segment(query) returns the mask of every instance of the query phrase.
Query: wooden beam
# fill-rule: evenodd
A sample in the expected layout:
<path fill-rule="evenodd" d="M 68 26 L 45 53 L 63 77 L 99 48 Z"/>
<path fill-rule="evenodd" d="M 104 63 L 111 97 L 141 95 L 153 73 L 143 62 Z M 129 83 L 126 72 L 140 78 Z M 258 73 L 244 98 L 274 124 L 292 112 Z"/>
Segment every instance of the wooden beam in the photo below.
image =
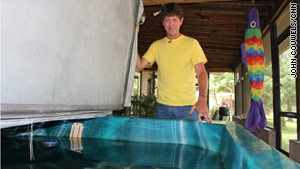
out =
<path fill-rule="evenodd" d="M 209 67 L 219 67 L 224 68 L 228 67 L 233 68 L 234 66 L 239 64 L 239 62 L 238 61 L 233 63 L 234 62 L 231 63 L 227 62 L 229 63 L 225 63 L 217 61 L 218 62 L 213 61 L 209 61 L 204 65 L 209 65 Z"/>
<path fill-rule="evenodd" d="M 205 54 L 216 55 L 229 55 L 233 56 L 236 55 L 240 55 L 240 50 L 230 50 L 222 49 L 218 49 L 217 49 L 206 48 L 202 50 L 205 50 Z"/>
<path fill-rule="evenodd" d="M 233 69 L 229 68 L 219 68 L 215 67 L 217 68 L 206 68 L 207 72 L 233 72 Z"/>
<path fill-rule="evenodd" d="M 229 13 L 234 14 L 232 13 L 243 15 L 246 13 L 247 9 L 249 9 L 251 6 L 251 0 L 248 0 L 249 4 L 248 5 L 240 6 L 236 5 L 235 6 L 236 2 L 228 3 L 211 3 L 193 4 L 184 4 L 180 5 L 183 9 L 184 13 L 186 13 L 190 11 L 214 11 L 218 12 Z M 266 14 L 266 13 L 271 11 L 272 9 L 272 0 L 270 0 L 269 3 L 269 5 L 264 6 L 260 5 L 256 6 L 259 10 L 261 15 L 262 14 Z"/>
<path fill-rule="evenodd" d="M 216 23 L 211 23 L 206 25 L 204 24 L 205 23 L 196 25 L 196 24 L 189 25 L 189 24 L 184 22 L 181 28 L 181 31 L 183 34 L 188 33 L 202 33 L 230 35 L 244 36 L 245 32 L 245 26 L 247 25 L 240 25 L 240 27 L 235 27 L 236 24 L 232 24 L 235 26 L 230 26 L 229 23 L 220 24 Z M 155 32 L 154 35 L 158 33 L 165 33 L 164 30 L 163 25 L 162 27 L 161 23 L 150 23 L 140 28 L 140 32 L 139 35 L 143 34 L 143 32 Z M 227 25 L 227 27 L 222 27 L 223 25 Z"/>
<path fill-rule="evenodd" d="M 240 59 L 231 60 L 224 58 L 207 58 L 209 62 L 222 62 L 224 64 L 229 64 L 227 63 L 236 64 L 238 62 L 240 62 Z"/>
<path fill-rule="evenodd" d="M 197 36 L 190 36 L 198 40 L 200 43 L 201 44 L 205 42 L 205 43 L 212 42 L 210 43 L 218 42 L 218 44 L 224 44 L 225 46 L 230 45 L 238 46 L 244 41 L 241 39 L 236 39 L 224 38 L 218 37 L 220 38 L 213 38 Z M 159 39 L 161 39 L 162 38 L 155 37 L 151 37 L 147 36 L 149 37 L 140 38 L 138 42 L 141 44 L 142 43 L 153 42 Z"/>
<path fill-rule="evenodd" d="M 185 30 L 185 34 L 188 36 L 195 37 L 201 37 L 215 39 L 224 39 L 236 41 L 234 40 L 242 41 L 240 40 L 244 39 L 244 35 L 240 34 L 242 35 L 232 34 L 225 34 L 218 32 L 220 33 L 213 33 L 209 34 L 211 33 L 195 32 L 186 32 Z"/>
<path fill-rule="evenodd" d="M 233 7 L 236 6 L 240 8 L 242 7 L 246 7 L 248 8 L 252 5 L 252 1 L 250 0 L 247 0 L 243 1 L 238 1 L 240 2 L 234 1 L 220 2 L 214 3 L 214 5 L 218 5 L 227 6 Z M 262 1 L 255 1 L 255 6 L 258 7 L 264 7 L 268 6 L 272 7 L 272 3 L 269 3 L 273 0 L 266 0 Z"/>
<path fill-rule="evenodd" d="M 222 21 L 217 21 L 198 19 L 188 18 L 190 19 L 185 19 L 184 22 L 185 25 L 194 26 L 202 26 L 202 25 L 206 27 L 226 28 L 233 28 L 237 30 L 245 30 L 246 26 L 246 22 L 242 21 L 240 22 Z"/>
<path fill-rule="evenodd" d="M 208 27 L 204 25 L 194 26 L 187 25 L 183 25 L 181 29 L 183 33 L 186 32 L 199 32 L 212 33 L 227 34 L 236 35 L 243 35 L 245 32 L 245 30 L 241 29 L 223 28 L 221 27 Z"/>
<path fill-rule="evenodd" d="M 184 14 L 194 12 L 194 11 L 198 12 L 203 11 L 207 11 L 228 12 L 240 12 L 235 14 L 243 14 L 251 5 L 251 0 L 247 0 L 244 4 L 241 4 L 235 1 L 231 2 L 232 3 L 226 2 L 221 2 L 193 3 L 188 3 L 180 4 L 184 12 Z M 259 10 L 264 12 L 272 10 L 273 4 L 272 5 L 272 0 L 267 0 L 262 2 L 258 1 L 256 2 L 256 6 Z M 163 5 L 159 4 L 154 6 L 149 6 L 145 5 L 145 12 L 149 12 L 152 14 L 157 11 L 161 10 L 162 6 Z"/>
<path fill-rule="evenodd" d="M 263 36 L 267 31 L 268 29 L 269 31 L 270 26 L 274 21 L 275 23 L 275 21 L 279 16 L 283 10 L 284 10 L 287 5 L 289 1 L 290 0 L 284 0 L 278 9 L 274 14 L 268 23 L 265 27 L 262 32 Z"/>
<path fill-rule="evenodd" d="M 232 57 L 229 55 L 218 56 L 212 55 L 214 56 L 210 55 L 205 55 L 207 59 L 211 60 L 215 60 L 224 61 L 222 60 L 226 61 L 226 60 L 235 62 L 237 61 L 241 61 L 241 57 L 240 56 Z"/>
<path fill-rule="evenodd" d="M 244 34 L 236 35 L 237 34 L 232 34 L 216 33 L 212 33 L 212 34 L 205 32 L 200 32 L 196 31 L 192 32 L 189 32 L 185 30 L 183 33 L 184 35 L 192 37 L 201 37 L 215 39 L 239 40 L 243 40 L 244 38 Z M 141 30 L 139 34 L 139 40 L 148 39 L 157 39 L 155 40 L 162 38 L 166 36 L 166 34 L 164 30 L 157 32 L 155 32 L 155 35 L 152 31 L 142 30 Z"/>
<path fill-rule="evenodd" d="M 208 20 L 219 21 L 224 21 L 235 22 L 246 23 L 246 19 L 242 19 L 245 18 L 246 18 L 246 14 L 242 15 L 238 14 L 228 14 L 220 12 L 217 13 L 213 11 L 203 11 L 197 12 L 193 11 L 189 13 L 185 13 L 184 16 L 185 19 L 193 18 L 196 19 Z"/>
<path fill-rule="evenodd" d="M 203 49 L 214 49 L 227 50 L 236 51 L 240 51 L 240 46 L 239 48 L 235 47 L 223 47 L 219 46 L 205 45 L 201 45 Z"/>
<path fill-rule="evenodd" d="M 206 69 L 217 68 L 224 68 L 227 69 L 225 68 L 230 69 L 233 71 L 235 66 L 237 65 L 223 65 L 212 63 L 206 63 L 205 65 Z"/>
<path fill-rule="evenodd" d="M 246 26 L 246 18 L 237 22 L 228 21 L 216 20 L 208 20 L 193 18 L 186 18 L 183 22 L 182 28 L 186 27 L 184 26 L 195 27 L 195 26 L 202 27 L 210 27 L 222 29 L 228 29 L 233 28 L 239 30 L 245 30 Z M 152 20 L 148 19 L 150 20 L 145 21 L 149 23 L 147 25 L 156 26 L 159 28 L 163 28 L 161 21 L 157 19 L 153 20 Z M 146 24 L 145 26 L 143 27 L 146 27 Z"/>
<path fill-rule="evenodd" d="M 241 57 L 239 56 L 233 57 L 226 55 L 221 56 L 217 56 L 213 55 L 214 56 L 208 55 L 206 55 L 207 59 L 212 60 L 227 61 L 232 62 L 241 61 Z"/>
<path fill-rule="evenodd" d="M 234 70 L 234 72 L 238 72 L 239 70 L 242 66 L 242 62 L 240 62 Z"/>
<path fill-rule="evenodd" d="M 173 2 L 178 3 L 203 3 L 220 2 L 238 2 L 242 0 L 143 0 L 143 2 L 144 6 L 159 5 L 160 5 Z"/>
<path fill-rule="evenodd" d="M 223 43 L 217 42 L 209 42 L 201 41 L 198 43 L 200 43 L 202 47 L 207 48 L 217 48 L 228 49 L 226 48 L 230 49 L 234 49 L 238 50 L 240 49 L 240 45 L 238 44 L 235 45 Z"/>

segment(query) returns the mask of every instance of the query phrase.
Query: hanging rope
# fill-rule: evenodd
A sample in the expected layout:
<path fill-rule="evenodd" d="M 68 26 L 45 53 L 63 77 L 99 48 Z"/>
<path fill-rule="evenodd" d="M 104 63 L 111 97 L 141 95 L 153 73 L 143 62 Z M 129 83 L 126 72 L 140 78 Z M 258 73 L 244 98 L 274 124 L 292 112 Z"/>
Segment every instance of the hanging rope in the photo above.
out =
<path fill-rule="evenodd" d="M 252 8 L 256 8 L 255 4 L 255 0 L 251 0 L 252 2 L 251 6 Z"/>
<path fill-rule="evenodd" d="M 31 128 L 29 138 L 29 142 L 30 156 L 30 161 L 34 161 L 35 160 L 33 148 L 33 125 L 31 122 Z"/>

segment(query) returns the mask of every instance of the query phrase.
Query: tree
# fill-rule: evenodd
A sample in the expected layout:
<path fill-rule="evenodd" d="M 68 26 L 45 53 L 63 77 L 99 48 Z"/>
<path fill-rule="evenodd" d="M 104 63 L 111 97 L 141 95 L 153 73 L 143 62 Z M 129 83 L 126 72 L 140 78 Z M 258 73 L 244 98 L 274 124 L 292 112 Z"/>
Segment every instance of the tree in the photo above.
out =
<path fill-rule="evenodd" d="M 225 93 L 232 93 L 233 96 L 234 92 L 234 74 L 232 73 L 220 73 L 216 74 L 211 74 L 210 77 L 210 82 L 209 87 L 210 97 L 213 97 L 214 101 L 216 104 L 210 109 L 210 113 L 213 114 L 217 110 L 219 106 L 222 106 L 223 102 L 219 103 L 218 104 L 217 94 L 222 92 Z M 223 98 L 224 103 L 226 99 L 226 103 L 228 107 L 232 110 L 234 107 L 233 100 L 235 99 L 232 97 L 227 98 Z"/>
<path fill-rule="evenodd" d="M 296 84 L 295 79 L 291 76 L 290 75 L 290 66 L 291 68 L 290 61 L 291 57 L 290 52 L 291 52 L 290 47 L 289 49 L 282 53 L 279 57 L 280 77 L 280 99 L 281 103 L 280 108 L 281 106 L 281 111 L 288 112 L 296 112 Z M 292 121 L 292 119 L 288 117 L 288 121 Z M 283 119 L 282 125 L 286 124 L 285 123 Z"/>

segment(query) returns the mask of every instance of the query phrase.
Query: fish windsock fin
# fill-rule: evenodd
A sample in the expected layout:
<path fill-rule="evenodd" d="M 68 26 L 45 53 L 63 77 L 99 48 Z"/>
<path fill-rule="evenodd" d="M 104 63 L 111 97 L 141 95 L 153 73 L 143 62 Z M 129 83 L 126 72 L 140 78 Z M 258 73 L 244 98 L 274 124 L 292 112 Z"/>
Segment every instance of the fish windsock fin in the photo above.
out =
<path fill-rule="evenodd" d="M 249 129 L 250 132 L 254 132 L 256 129 L 258 125 L 261 120 L 261 119 L 258 107 L 257 106 L 256 101 L 255 101 L 251 99 L 251 104 L 250 108 L 245 124 L 246 128 Z"/>
<path fill-rule="evenodd" d="M 258 129 L 262 130 L 266 127 L 267 123 L 267 122 L 265 114 L 262 100 L 260 98 L 259 102 L 259 106 L 258 104 L 259 108 L 258 107 L 261 119 L 258 125 Z"/>

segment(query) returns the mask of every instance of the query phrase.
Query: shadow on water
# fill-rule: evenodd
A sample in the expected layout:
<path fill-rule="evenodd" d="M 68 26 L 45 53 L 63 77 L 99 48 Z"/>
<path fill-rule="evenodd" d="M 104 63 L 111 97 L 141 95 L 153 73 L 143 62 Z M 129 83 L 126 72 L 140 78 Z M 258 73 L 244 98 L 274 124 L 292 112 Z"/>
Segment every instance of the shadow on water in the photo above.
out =
<path fill-rule="evenodd" d="M 15 169 L 19 168 L 26 169 L 41 168 L 45 169 L 49 168 L 53 168 L 57 169 L 62 168 L 79 168 L 90 169 L 94 168 L 105 169 L 187 169 L 201 168 L 202 169 L 224 169 L 221 154 L 219 153 L 201 149 L 193 146 L 174 144 L 136 143 L 138 142 L 127 142 L 112 140 L 90 139 L 49 138 L 41 137 L 33 137 L 33 151 L 30 151 L 29 144 L 29 140 L 27 137 L 17 138 L 2 138 L 2 142 L 1 149 L 2 149 L 1 164 L 3 169 Z M 34 155 L 34 160 L 29 159 Z M 52 144 L 47 143 L 52 141 Z"/>

